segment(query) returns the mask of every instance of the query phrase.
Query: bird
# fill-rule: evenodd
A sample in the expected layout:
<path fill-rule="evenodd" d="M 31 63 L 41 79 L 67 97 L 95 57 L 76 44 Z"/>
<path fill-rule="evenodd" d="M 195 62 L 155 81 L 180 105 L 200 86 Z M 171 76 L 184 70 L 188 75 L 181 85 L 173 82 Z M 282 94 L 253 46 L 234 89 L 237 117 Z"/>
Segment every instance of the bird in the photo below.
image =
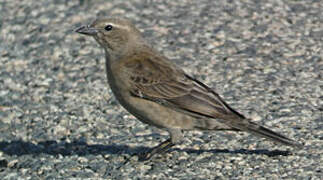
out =
<path fill-rule="evenodd" d="M 300 148 L 302 144 L 288 138 L 266 127 L 254 122 L 229 106 L 213 89 L 185 72 L 177 65 L 172 61 L 159 52 L 147 42 L 141 33 L 130 20 L 120 17 L 109 17 L 105 18 L 97 18 L 92 23 L 76 28 L 75 32 L 88 36 L 93 37 L 98 44 L 104 49 L 105 55 L 105 65 L 108 83 L 118 102 L 131 114 L 144 123 L 168 131 L 170 137 L 148 151 L 140 154 L 139 159 L 143 161 L 148 160 L 156 154 L 160 154 L 167 151 L 182 140 L 183 136 L 183 131 L 196 130 L 207 131 L 245 131 L 258 136 L 289 146 Z"/>

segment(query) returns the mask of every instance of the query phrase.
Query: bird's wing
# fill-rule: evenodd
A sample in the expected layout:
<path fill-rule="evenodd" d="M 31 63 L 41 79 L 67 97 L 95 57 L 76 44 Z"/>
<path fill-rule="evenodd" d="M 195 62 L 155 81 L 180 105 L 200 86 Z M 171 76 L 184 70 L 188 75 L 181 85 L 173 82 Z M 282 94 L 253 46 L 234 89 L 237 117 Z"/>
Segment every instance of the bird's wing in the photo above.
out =
<path fill-rule="evenodd" d="M 165 59 L 165 57 L 154 56 L 150 54 L 141 54 L 138 57 L 134 56 L 124 64 L 123 69 L 127 75 L 128 81 L 131 85 L 131 93 L 135 96 L 153 101 L 160 104 L 174 108 L 179 111 L 196 116 L 203 117 L 225 119 L 230 119 L 239 117 L 243 118 L 243 116 L 231 108 L 222 100 L 218 94 L 202 83 L 187 75 L 175 65 Z"/>

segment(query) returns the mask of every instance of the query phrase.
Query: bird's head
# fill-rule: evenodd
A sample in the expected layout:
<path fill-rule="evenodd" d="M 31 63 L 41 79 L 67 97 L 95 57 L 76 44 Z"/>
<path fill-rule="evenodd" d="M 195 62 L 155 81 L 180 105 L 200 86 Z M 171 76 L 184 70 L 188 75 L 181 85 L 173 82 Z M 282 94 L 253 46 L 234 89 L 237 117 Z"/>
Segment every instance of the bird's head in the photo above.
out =
<path fill-rule="evenodd" d="M 115 53 L 121 55 L 125 49 L 129 49 L 129 46 L 133 46 L 133 45 L 141 42 L 142 38 L 140 32 L 129 20 L 120 18 L 107 18 L 103 19 L 97 19 L 92 23 L 86 26 L 82 26 L 76 29 L 75 31 L 82 34 L 94 37 L 94 38 L 110 55 Z"/>

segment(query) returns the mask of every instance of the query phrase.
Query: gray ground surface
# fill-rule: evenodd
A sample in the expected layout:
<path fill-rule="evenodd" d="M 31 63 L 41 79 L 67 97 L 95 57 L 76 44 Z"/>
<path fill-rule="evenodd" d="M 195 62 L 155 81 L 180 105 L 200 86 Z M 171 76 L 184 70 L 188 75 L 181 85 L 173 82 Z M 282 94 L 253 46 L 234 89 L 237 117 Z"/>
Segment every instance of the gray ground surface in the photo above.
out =
<path fill-rule="evenodd" d="M 322 81 L 323 63 L 323 1 L 318 0 L 230 1 L 199 0 L 167 1 L 106 1 L 100 0 L 86 1 L 36 1 L 0 0 L 0 179 L 102 178 L 107 179 L 252 179 L 260 178 L 271 179 L 323 179 L 323 121 L 322 117 L 323 105 Z M 147 162 L 137 162 L 134 156 L 127 165 L 121 166 L 125 159 L 136 153 L 144 151 L 168 137 L 166 133 L 143 124 L 122 109 L 112 95 L 106 82 L 103 52 L 93 40 L 72 32 L 75 27 L 88 23 L 98 16 L 110 16 L 112 15 L 127 17 L 133 21 L 155 47 L 184 68 L 185 71 L 213 87 L 233 107 L 254 120 L 286 135 L 291 138 L 305 143 L 305 148 L 298 150 L 274 144 L 246 133 L 222 132 L 186 132 L 183 142 L 164 155 L 160 155 Z"/>

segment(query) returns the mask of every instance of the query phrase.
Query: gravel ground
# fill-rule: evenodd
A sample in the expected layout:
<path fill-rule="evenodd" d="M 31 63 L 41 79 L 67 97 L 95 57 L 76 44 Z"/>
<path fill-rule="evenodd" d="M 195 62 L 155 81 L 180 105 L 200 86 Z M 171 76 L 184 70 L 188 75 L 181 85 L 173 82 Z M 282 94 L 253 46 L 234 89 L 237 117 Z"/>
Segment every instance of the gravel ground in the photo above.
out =
<path fill-rule="evenodd" d="M 82 0 L 76 1 L 50 0 L 36 1 L 0 0 L 0 179 L 52 179 L 56 178 L 137 179 L 323 179 L 323 83 L 322 79 L 323 65 L 323 0 L 271 0 L 222 1 L 204 0 L 162 1 L 142 0 L 126 1 Z M 112 95 L 106 81 L 104 65 L 104 53 L 93 40 L 72 32 L 74 28 L 92 21 L 98 16 L 113 16 L 124 16 L 132 20 L 154 46 L 168 57 L 183 67 L 185 71 L 213 87 L 233 107 L 247 116 L 284 134 L 291 138 L 305 143 L 305 148 L 298 150 L 274 144 L 246 133 L 224 132 L 186 132 L 184 140 L 167 154 L 159 155 L 147 162 L 137 162 L 133 154 L 144 151 L 168 137 L 165 132 L 141 123 L 121 108 Z M 126 158 L 130 158 L 129 163 L 123 164 Z"/>

